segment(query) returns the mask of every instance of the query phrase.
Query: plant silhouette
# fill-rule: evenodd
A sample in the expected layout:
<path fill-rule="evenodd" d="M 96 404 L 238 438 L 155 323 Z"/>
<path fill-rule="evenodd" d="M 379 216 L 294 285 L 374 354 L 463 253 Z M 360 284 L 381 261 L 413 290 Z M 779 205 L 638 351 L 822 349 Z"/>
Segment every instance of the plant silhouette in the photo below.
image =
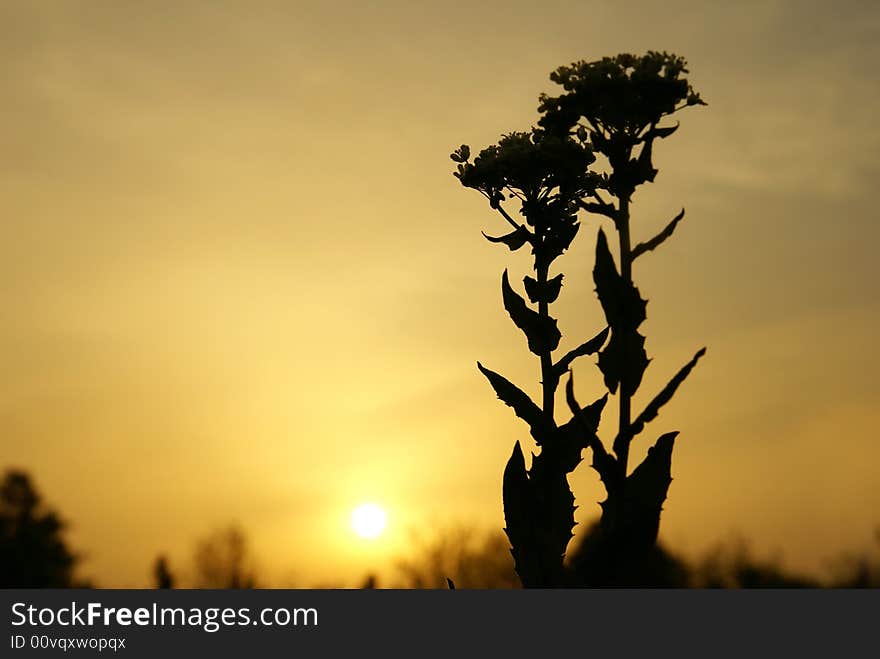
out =
<path fill-rule="evenodd" d="M 652 161 L 654 141 L 671 136 L 679 125 L 662 126 L 662 120 L 686 107 L 705 104 L 687 81 L 685 60 L 666 53 L 650 52 L 640 57 L 627 54 L 558 68 L 550 77 L 565 90 L 560 96 L 540 96 L 538 128 L 504 135 L 497 144 L 482 150 L 472 163 L 470 148 L 464 144 L 450 156 L 458 165 L 455 175 L 464 186 L 479 191 L 513 231 L 487 239 L 516 251 L 528 245 L 533 257 L 532 273 L 522 281 L 531 306 L 512 288 L 506 269 L 502 276 L 502 303 L 516 326 L 525 334 L 529 350 L 540 359 L 541 406 L 506 378 L 477 363 L 500 399 L 528 424 L 538 449 L 528 470 L 520 443 L 516 443 L 503 475 L 503 500 L 506 529 L 517 571 L 525 587 L 549 587 L 565 585 L 564 556 L 574 528 L 574 499 L 567 477 L 580 463 L 582 450 L 588 447 L 607 494 L 589 558 L 596 565 L 594 585 L 628 585 L 637 565 L 648 559 L 656 543 L 661 508 L 667 493 L 675 431 L 662 435 L 634 471 L 627 470 L 630 444 L 658 414 L 706 351 L 702 348 L 633 420 L 632 401 L 649 361 L 639 329 L 646 316 L 646 304 L 632 280 L 633 261 L 668 240 L 685 214 L 683 210 L 656 236 L 633 246 L 630 226 L 632 197 L 637 187 L 654 179 L 657 173 Z M 598 231 L 593 279 L 608 326 L 590 339 L 555 359 L 562 335 L 549 307 L 560 296 L 563 274 L 549 275 L 552 264 L 567 250 L 579 231 L 581 211 L 610 219 L 618 237 L 619 271 L 603 228 Z M 582 408 L 575 398 L 573 375 L 569 375 L 565 392 L 571 418 L 557 426 L 554 405 L 560 381 L 578 357 L 596 354 L 608 394 Z M 596 434 L 609 394 L 618 396 L 619 425 L 610 453 Z M 519 204 L 520 222 L 503 205 L 509 201 Z M 598 155 L 604 159 L 605 171 L 596 166 Z"/>

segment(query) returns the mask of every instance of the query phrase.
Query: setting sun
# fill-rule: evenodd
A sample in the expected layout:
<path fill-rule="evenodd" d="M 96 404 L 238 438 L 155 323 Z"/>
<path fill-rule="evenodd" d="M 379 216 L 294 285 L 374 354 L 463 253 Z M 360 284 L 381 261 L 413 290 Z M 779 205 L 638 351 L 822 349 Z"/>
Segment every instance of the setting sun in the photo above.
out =
<path fill-rule="evenodd" d="M 373 539 L 378 537 L 385 529 L 387 522 L 387 515 L 384 509 L 373 503 L 365 503 L 354 509 L 351 516 L 351 525 L 353 530 L 359 537 L 367 539 Z"/>

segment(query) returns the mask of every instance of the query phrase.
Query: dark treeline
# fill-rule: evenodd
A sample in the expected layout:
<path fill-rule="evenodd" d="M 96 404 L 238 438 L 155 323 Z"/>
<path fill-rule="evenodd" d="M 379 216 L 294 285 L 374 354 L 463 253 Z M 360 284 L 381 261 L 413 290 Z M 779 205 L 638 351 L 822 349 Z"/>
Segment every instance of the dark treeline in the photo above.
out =
<path fill-rule="evenodd" d="M 873 551 L 856 552 L 830 561 L 827 576 L 801 574 L 785 568 L 779 561 L 755 558 L 745 541 L 722 543 L 699 559 L 691 560 L 658 542 L 650 557 L 630 573 L 626 581 L 614 584 L 621 587 L 730 588 L 821 587 L 849 588 L 880 587 L 880 530 Z M 66 523 L 61 516 L 44 502 L 27 472 L 9 469 L 0 484 L 0 588 L 59 588 L 100 586 L 100 578 L 93 583 L 75 576 L 83 556 L 70 548 L 65 536 Z M 439 531 L 429 538 L 414 538 L 409 552 L 397 562 L 396 577 L 384 581 L 372 575 L 364 577 L 360 587 L 447 588 L 450 578 L 457 588 L 517 588 L 520 582 L 504 535 L 460 527 Z M 153 587 L 232 588 L 273 587 L 270 581 L 260 578 L 243 529 L 233 524 L 204 536 L 195 545 L 191 568 L 185 572 L 160 553 L 152 566 L 147 566 Z M 593 526 L 574 547 L 566 564 L 566 583 L 571 587 L 588 587 L 608 582 L 597 553 Z"/>
<path fill-rule="evenodd" d="M 740 538 L 718 543 L 701 557 L 692 559 L 658 542 L 646 561 L 632 568 L 628 580 L 615 583 L 615 587 L 683 588 L 880 588 L 880 530 L 877 531 L 874 549 L 849 554 L 830 560 L 827 575 L 805 574 L 786 568 L 780 560 L 757 557 L 750 549 L 747 541 Z M 387 585 L 408 588 L 447 588 L 447 575 L 458 588 L 516 588 L 520 586 L 505 536 L 500 532 L 484 534 L 464 529 L 453 529 L 437 535 L 432 541 L 414 548 L 413 555 L 401 562 L 403 578 Z M 607 586 L 608 574 L 599 571 L 595 548 L 602 545 L 596 542 L 597 521 L 575 545 L 566 563 L 566 583 L 569 588 Z"/>
<path fill-rule="evenodd" d="M 70 550 L 63 537 L 65 524 L 55 512 L 46 508 L 26 472 L 15 470 L 8 470 L 0 484 L 0 588 L 59 588 L 75 586 L 73 571 L 79 557 Z"/>

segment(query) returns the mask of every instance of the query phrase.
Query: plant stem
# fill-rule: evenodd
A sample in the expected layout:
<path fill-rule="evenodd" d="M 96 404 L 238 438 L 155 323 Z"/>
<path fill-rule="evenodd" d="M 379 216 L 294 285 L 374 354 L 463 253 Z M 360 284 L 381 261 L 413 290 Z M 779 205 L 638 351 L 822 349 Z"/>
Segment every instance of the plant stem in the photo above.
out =
<path fill-rule="evenodd" d="M 551 353 L 549 350 L 540 355 L 542 389 L 543 393 L 543 404 L 542 408 L 546 417 L 552 423 L 554 419 L 554 408 L 556 384 Z M 549 266 L 536 264 L 536 273 L 539 290 L 544 290 L 548 279 Z M 538 303 L 538 312 L 541 317 L 549 317 L 549 303 L 542 297 Z"/>
<path fill-rule="evenodd" d="M 616 227 L 618 232 L 621 269 L 621 275 L 627 285 L 632 285 L 632 259 L 631 254 L 629 196 L 620 198 Z M 625 389 L 625 385 L 622 381 L 620 385 L 619 408 L 619 433 L 622 437 L 628 432 L 631 421 L 631 396 Z M 622 481 L 626 479 L 629 447 L 630 441 L 625 441 L 622 446 L 618 459 L 620 465 Z M 624 364 L 629 361 L 629 350 L 625 341 L 622 346 Z"/>

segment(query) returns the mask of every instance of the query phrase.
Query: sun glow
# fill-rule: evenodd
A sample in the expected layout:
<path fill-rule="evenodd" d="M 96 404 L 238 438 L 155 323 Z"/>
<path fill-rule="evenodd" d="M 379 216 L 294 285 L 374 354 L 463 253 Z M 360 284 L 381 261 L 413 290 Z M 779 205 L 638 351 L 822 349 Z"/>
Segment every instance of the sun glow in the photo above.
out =
<path fill-rule="evenodd" d="M 352 512 L 351 519 L 351 527 L 358 536 L 365 539 L 374 539 L 381 535 L 385 529 L 387 524 L 387 515 L 384 509 L 373 503 L 364 503 L 355 508 Z"/>

